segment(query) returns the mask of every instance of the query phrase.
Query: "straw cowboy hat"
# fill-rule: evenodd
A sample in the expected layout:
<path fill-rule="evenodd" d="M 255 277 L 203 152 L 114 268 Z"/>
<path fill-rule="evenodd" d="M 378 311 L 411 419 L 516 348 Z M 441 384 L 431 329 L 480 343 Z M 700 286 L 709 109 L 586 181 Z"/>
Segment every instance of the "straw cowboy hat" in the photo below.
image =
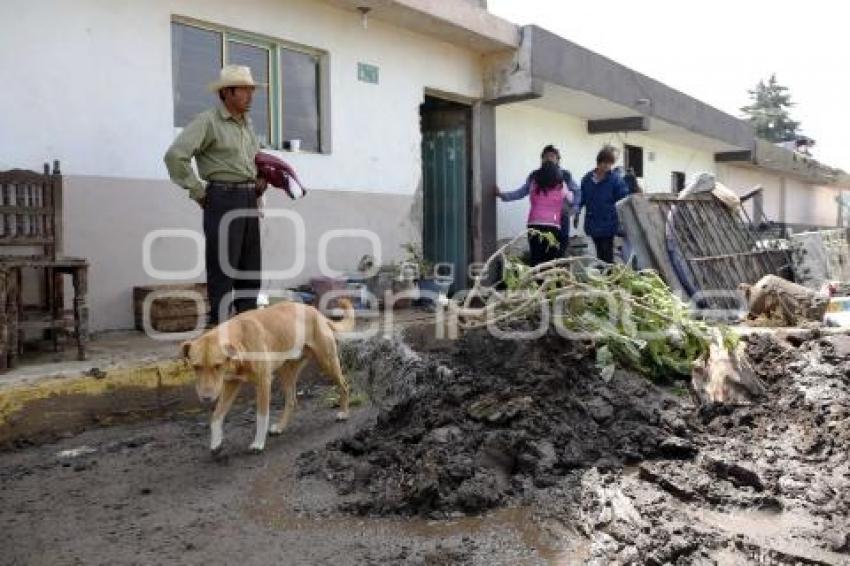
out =
<path fill-rule="evenodd" d="M 216 92 L 224 88 L 231 87 L 252 87 L 265 86 L 264 84 L 256 83 L 253 78 L 249 67 L 237 65 L 226 65 L 221 69 L 219 79 L 209 84 L 208 89 L 212 92 Z"/>

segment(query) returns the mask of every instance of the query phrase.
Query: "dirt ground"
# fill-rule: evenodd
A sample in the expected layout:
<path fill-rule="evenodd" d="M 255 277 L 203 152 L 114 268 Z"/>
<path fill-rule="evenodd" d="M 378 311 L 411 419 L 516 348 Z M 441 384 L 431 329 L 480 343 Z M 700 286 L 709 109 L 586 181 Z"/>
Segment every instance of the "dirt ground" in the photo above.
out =
<path fill-rule="evenodd" d="M 265 453 L 256 456 L 247 450 L 254 434 L 254 412 L 249 399 L 236 406 L 225 424 L 225 454 L 216 458 L 209 456 L 207 415 L 178 415 L 168 419 L 94 429 L 58 442 L 0 453 L 0 565 L 127 564 L 353 565 L 358 564 L 452 564 L 470 559 L 469 547 L 474 547 L 478 563 L 493 563 L 488 557 L 500 556 L 503 564 L 541 563 L 561 557 L 571 564 L 587 547 L 577 536 L 573 547 L 528 521 L 529 509 L 508 509 L 487 517 L 444 522 L 412 518 L 366 519 L 332 511 L 338 498 L 327 482 L 296 480 L 296 459 L 300 453 L 353 433 L 374 420 L 375 410 L 367 407 L 356 408 L 349 423 L 338 423 L 324 400 L 328 388 L 323 384 L 303 387 L 298 410 L 290 429 L 281 437 L 270 437 Z"/>
<path fill-rule="evenodd" d="M 206 415 L 185 414 L 148 422 L 94 429 L 57 442 L 0 453 L 0 561 L 4 564 L 608 564 L 850 564 L 850 338 L 817 338 L 794 346 L 765 337 L 752 337 L 748 349 L 767 388 L 767 398 L 750 407 L 695 407 L 681 385 L 659 387 L 621 371 L 606 383 L 592 365 L 592 353 L 547 338 L 533 343 L 505 343 L 473 332 L 454 344 L 433 341 L 424 332 L 408 334 L 408 342 L 377 340 L 343 347 L 344 361 L 358 390 L 369 394 L 370 404 L 356 409 L 350 422 L 338 424 L 324 401 L 326 386 L 307 382 L 292 427 L 283 436 L 271 438 L 263 455 L 248 453 L 254 422 L 251 404 L 240 404 L 225 424 L 225 455 L 214 460 L 208 453 Z"/>

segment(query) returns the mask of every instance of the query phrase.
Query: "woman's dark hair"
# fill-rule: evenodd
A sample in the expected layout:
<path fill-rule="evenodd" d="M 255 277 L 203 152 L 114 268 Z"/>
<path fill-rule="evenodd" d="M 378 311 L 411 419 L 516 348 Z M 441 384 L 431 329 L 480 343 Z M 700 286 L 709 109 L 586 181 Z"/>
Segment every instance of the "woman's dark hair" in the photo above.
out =
<path fill-rule="evenodd" d="M 555 163 L 548 161 L 542 164 L 540 168 L 533 172 L 533 178 L 538 190 L 542 191 L 545 195 L 549 190 L 558 186 L 563 182 L 563 174 L 560 167 Z"/>
<path fill-rule="evenodd" d="M 559 150 L 555 146 L 550 144 L 544 147 L 541 153 L 541 159 L 545 158 L 546 154 L 550 153 L 554 153 L 559 160 L 561 156 Z"/>
<path fill-rule="evenodd" d="M 597 164 L 605 163 L 614 164 L 616 161 L 616 156 L 613 149 L 608 146 L 601 148 L 598 154 L 596 160 Z"/>

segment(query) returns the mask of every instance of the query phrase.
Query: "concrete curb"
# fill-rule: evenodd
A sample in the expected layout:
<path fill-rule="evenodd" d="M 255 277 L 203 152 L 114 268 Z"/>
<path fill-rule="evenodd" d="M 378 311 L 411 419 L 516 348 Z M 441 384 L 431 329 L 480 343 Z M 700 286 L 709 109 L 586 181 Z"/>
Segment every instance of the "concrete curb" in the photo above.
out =
<path fill-rule="evenodd" d="M 183 359 L 175 359 L 169 349 L 169 357 L 140 359 L 111 366 L 103 366 L 103 372 L 89 362 L 84 369 L 78 367 L 58 375 L 56 366 L 50 365 L 43 370 L 50 375 L 33 374 L 20 376 L 10 381 L 0 380 L 0 450 L 52 441 L 65 436 L 73 435 L 93 426 L 105 425 L 179 413 L 210 411 L 199 403 L 194 388 L 195 376 Z M 342 367 L 347 374 L 358 353 L 361 342 L 357 340 L 340 340 L 339 345 Z M 429 323 L 433 317 L 418 315 L 407 320 L 402 317 L 396 318 L 397 329 Z M 305 370 L 302 381 L 319 372 L 312 362 Z M 253 397 L 253 390 L 241 394 Z"/>
<path fill-rule="evenodd" d="M 97 376 L 85 374 L 74 376 L 40 378 L 11 384 L 0 389 L 0 447 L 8 447 L 41 441 L 76 432 L 93 424 L 106 424 L 123 419 L 141 418 L 176 410 L 199 409 L 193 390 L 194 375 L 183 361 L 166 360 L 139 366 L 109 368 Z"/>

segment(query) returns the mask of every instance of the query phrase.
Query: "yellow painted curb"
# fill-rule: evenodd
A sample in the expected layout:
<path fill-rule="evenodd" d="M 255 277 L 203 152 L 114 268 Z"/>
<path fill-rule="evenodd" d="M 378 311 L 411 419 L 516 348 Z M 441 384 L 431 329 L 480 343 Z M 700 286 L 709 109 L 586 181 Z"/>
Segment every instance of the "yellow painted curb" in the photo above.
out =
<path fill-rule="evenodd" d="M 115 368 L 107 370 L 105 376 L 100 378 L 86 375 L 71 377 L 50 378 L 18 385 L 12 385 L 0 390 L 0 426 L 8 422 L 10 417 L 24 409 L 32 402 L 53 397 L 86 395 L 94 397 L 125 388 L 148 389 L 183 386 L 192 383 L 194 375 L 182 360 L 178 361 L 168 360 L 156 364 L 140 367 Z"/>

